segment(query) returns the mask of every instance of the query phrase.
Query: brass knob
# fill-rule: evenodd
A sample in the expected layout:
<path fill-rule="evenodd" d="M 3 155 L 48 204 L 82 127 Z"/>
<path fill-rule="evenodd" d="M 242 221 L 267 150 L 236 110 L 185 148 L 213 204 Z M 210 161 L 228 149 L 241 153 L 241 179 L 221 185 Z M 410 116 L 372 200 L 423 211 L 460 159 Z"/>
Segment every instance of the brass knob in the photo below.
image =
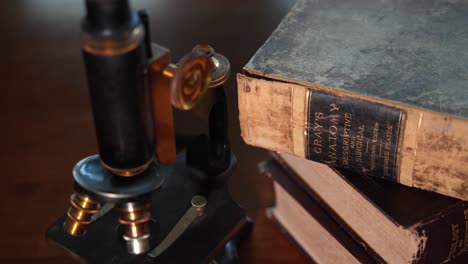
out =
<path fill-rule="evenodd" d="M 93 200 L 88 196 L 75 193 L 70 198 L 70 207 L 67 213 L 67 219 L 65 223 L 65 231 L 74 236 L 84 234 L 86 230 L 86 226 L 92 222 L 92 218 L 98 211 L 100 207 L 99 203 Z"/>
<path fill-rule="evenodd" d="M 173 106 L 181 110 L 187 110 L 192 108 L 200 98 L 207 90 L 211 81 L 211 76 L 213 65 L 209 57 L 201 52 L 193 51 L 192 52 L 183 57 L 179 62 L 176 67 L 170 65 L 165 69 L 164 74 L 169 77 L 172 77 L 170 83 L 170 98 Z"/>
<path fill-rule="evenodd" d="M 210 57 L 213 67 L 211 75 L 211 81 L 208 88 L 215 88 L 219 86 L 224 84 L 227 80 L 230 74 L 230 63 L 227 58 L 220 54 L 215 52 L 213 48 L 209 45 L 205 44 L 199 44 L 193 48 L 193 51 L 197 51 L 202 53 Z"/>

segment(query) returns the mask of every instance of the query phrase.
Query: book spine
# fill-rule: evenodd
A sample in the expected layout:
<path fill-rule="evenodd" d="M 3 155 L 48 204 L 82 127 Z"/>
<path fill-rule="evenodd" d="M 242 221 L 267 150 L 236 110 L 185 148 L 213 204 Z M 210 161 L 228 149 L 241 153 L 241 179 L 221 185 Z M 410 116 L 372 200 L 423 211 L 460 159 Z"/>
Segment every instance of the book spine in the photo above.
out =
<path fill-rule="evenodd" d="M 317 222 L 333 236 L 358 260 L 362 263 L 384 263 L 384 260 L 357 235 L 351 228 L 344 223 L 335 221 L 337 216 L 333 215 L 333 210 L 326 205 L 319 197 L 312 193 L 307 191 L 302 186 L 306 185 L 299 178 L 290 176 L 291 171 L 287 171 L 286 167 L 278 165 L 278 161 L 272 160 L 267 160 L 259 165 L 260 172 L 271 178 L 290 194 L 311 216 L 315 218 Z"/>
<path fill-rule="evenodd" d="M 468 201 L 468 188 L 459 188 L 460 181 L 468 181 L 468 174 L 465 168 L 468 166 L 468 147 L 468 126 L 466 120 L 456 118 L 383 100 L 311 84 L 290 83 L 259 76 L 250 76 L 239 74 L 237 78 L 240 125 L 243 139 L 248 144 L 276 151 L 293 154 L 297 156 L 328 164 L 337 168 L 346 169 L 367 177 L 378 177 L 405 185 L 439 193 Z"/>
<path fill-rule="evenodd" d="M 351 170 L 365 176 L 377 177 L 392 181 L 398 181 L 396 168 L 397 160 L 397 151 L 403 111 L 396 108 L 351 97 L 320 91 L 308 90 L 306 97 L 307 102 L 306 121 L 306 158 L 327 164 L 336 168 Z"/>
<path fill-rule="evenodd" d="M 445 263 L 453 260 L 468 259 L 468 208 L 467 203 L 459 203 L 449 208 L 446 212 L 441 212 L 436 219 L 416 227 L 415 230 L 419 237 L 425 238 L 425 243 L 422 244 L 421 249 L 415 257 L 415 263 Z"/>
<path fill-rule="evenodd" d="M 411 228 L 419 246 L 418 252 L 414 252 L 413 263 L 444 263 L 455 260 L 455 261 L 468 259 L 468 203 L 461 201 L 442 211 L 435 217 L 427 221 L 416 224 Z M 363 246 L 369 255 L 379 262 L 385 262 L 362 238 L 337 215 L 333 211 L 319 196 L 315 194 L 299 176 L 291 169 L 287 163 L 283 163 L 282 159 L 275 153 L 271 153 L 275 161 L 270 161 L 270 163 L 281 164 L 276 166 L 277 170 L 283 171 L 283 173 L 268 173 L 270 177 L 281 185 L 286 190 L 309 212 L 313 212 L 311 205 L 312 201 L 316 201 L 321 206 L 323 211 L 338 222 L 359 245 Z M 331 233 L 336 231 L 326 229 Z"/>

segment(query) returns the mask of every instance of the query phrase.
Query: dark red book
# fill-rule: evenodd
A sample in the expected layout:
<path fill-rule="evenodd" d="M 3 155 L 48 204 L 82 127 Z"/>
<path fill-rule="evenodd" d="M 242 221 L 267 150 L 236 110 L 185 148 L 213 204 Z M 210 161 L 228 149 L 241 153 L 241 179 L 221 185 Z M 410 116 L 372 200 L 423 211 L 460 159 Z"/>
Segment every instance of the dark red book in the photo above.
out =
<path fill-rule="evenodd" d="M 311 246 L 306 237 L 311 218 L 325 229 L 351 256 L 350 261 L 369 262 L 373 261 L 395 263 L 440 263 L 454 260 L 461 263 L 468 263 L 468 227 L 468 203 L 459 200 L 434 193 L 411 188 L 383 180 L 367 178 L 347 172 L 339 172 L 325 165 L 284 154 L 273 153 L 274 160 L 263 163 L 260 167 L 261 171 L 274 179 L 276 183 L 277 203 L 272 215 L 284 226 L 295 226 L 300 225 L 298 230 L 292 232 L 286 227 L 292 237 L 294 233 L 303 235 L 298 244 Z M 318 252 L 326 255 L 327 250 L 321 247 Z M 331 228 L 330 218 L 337 224 Z M 328 216 L 317 217 L 318 213 Z M 371 259 L 365 259 L 366 253 Z M 349 241 L 354 241 L 356 247 Z"/>
<path fill-rule="evenodd" d="M 275 160 L 271 159 L 263 162 L 259 165 L 261 172 L 275 180 L 274 184 L 276 200 L 275 206 L 267 209 L 267 214 L 275 223 L 279 225 L 290 241 L 300 249 L 311 263 L 377 263 L 382 261 L 375 258 L 374 254 L 370 254 L 357 242 L 353 238 L 344 228 L 329 215 L 326 209 L 314 199 L 309 196 L 305 190 L 290 179 L 286 171 Z"/>

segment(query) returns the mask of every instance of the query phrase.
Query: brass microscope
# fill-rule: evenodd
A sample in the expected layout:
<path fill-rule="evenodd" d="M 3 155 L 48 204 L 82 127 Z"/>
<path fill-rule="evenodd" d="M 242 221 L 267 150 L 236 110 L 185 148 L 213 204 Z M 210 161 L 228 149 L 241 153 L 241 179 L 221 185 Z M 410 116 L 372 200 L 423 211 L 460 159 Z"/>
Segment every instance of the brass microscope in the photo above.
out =
<path fill-rule="evenodd" d="M 227 179 L 236 162 L 227 142 L 227 126 L 226 99 L 223 86 L 229 75 L 230 68 L 229 61 L 207 45 L 198 45 L 176 64 L 171 63 L 169 50 L 151 42 L 149 31 L 149 16 L 145 11 L 133 12 L 127 0 L 85 0 L 87 14 L 82 22 L 81 48 L 84 60 L 94 118 L 99 154 L 85 158 L 77 163 L 73 170 L 75 193 L 71 196 L 69 210 L 49 228 L 46 235 L 49 242 L 62 248 L 81 261 L 95 263 L 198 263 L 203 262 L 232 263 L 236 261 L 233 244 L 241 233 L 246 232 L 250 225 L 243 210 L 231 198 L 227 189 Z M 178 137 L 175 132 L 172 107 L 182 110 L 189 110 L 200 100 L 208 89 L 214 89 L 215 99 L 209 114 L 209 134 L 192 137 Z"/>

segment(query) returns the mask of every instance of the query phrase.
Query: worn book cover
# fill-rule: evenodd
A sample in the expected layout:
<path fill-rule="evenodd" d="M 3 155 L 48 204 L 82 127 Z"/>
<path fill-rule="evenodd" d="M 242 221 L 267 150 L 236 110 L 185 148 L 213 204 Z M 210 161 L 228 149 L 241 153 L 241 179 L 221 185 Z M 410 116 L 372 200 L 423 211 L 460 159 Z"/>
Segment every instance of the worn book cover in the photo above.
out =
<path fill-rule="evenodd" d="M 284 229 L 290 239 L 307 255 L 314 261 L 318 263 L 383 263 L 383 260 L 370 248 L 366 248 L 365 245 L 354 240 L 347 230 L 332 217 L 327 209 L 315 199 L 311 198 L 304 188 L 292 180 L 283 166 L 273 159 L 269 159 L 259 164 L 259 169 L 262 174 L 274 179 L 275 201 L 275 205 L 267 210 L 267 215 L 269 216 Z"/>
<path fill-rule="evenodd" d="M 462 263 L 468 261 L 468 206 L 467 202 L 435 193 L 411 188 L 395 183 L 379 179 L 366 178 L 347 171 L 339 172 L 321 163 L 306 160 L 287 154 L 272 153 L 277 165 L 284 173 L 273 173 L 269 175 L 294 197 L 304 208 L 308 207 L 307 200 L 312 200 L 320 204 L 331 217 L 335 219 L 370 255 L 377 256 L 389 263 L 439 263 L 456 260 Z M 300 187 L 301 191 L 290 187 L 292 186 Z"/>
<path fill-rule="evenodd" d="M 463 199 L 468 199 L 468 79 L 468 1 L 426 0 L 392 0 L 384 1 L 362 0 L 299 0 L 267 41 L 251 59 L 237 79 L 242 136 L 248 144 L 292 154 L 354 171 L 362 175 L 381 178 Z"/>

